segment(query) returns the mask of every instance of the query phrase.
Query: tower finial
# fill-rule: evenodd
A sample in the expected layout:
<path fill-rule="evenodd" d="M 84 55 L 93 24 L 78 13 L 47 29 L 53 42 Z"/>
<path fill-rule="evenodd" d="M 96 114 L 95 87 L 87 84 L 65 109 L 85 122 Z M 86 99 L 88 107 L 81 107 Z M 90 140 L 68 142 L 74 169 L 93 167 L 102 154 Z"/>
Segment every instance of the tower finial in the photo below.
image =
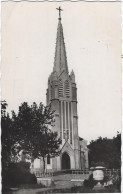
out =
<path fill-rule="evenodd" d="M 59 18 L 57 19 L 61 20 L 61 11 L 63 11 L 59 5 L 59 8 L 55 8 L 59 11 Z"/>

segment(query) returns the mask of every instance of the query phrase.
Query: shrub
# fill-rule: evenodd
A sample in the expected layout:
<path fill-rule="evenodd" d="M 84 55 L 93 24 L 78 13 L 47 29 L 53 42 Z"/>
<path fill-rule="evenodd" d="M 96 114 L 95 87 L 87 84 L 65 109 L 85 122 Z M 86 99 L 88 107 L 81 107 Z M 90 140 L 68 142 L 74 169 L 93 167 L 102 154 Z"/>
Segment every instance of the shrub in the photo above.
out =
<path fill-rule="evenodd" d="M 108 166 L 104 163 L 106 162 L 100 161 L 97 162 L 93 161 L 91 162 L 91 166 L 95 167 L 99 166 L 106 167 Z"/>
<path fill-rule="evenodd" d="M 110 176 L 111 175 L 106 175 L 106 179 L 105 177 L 104 182 L 108 183 L 110 180 L 112 181 L 113 185 L 112 185 L 114 188 L 119 190 L 120 192 L 121 188 L 121 177 L 120 173 L 118 173 L 120 174 L 116 173 L 114 174 Z"/>
<path fill-rule="evenodd" d="M 29 171 L 30 164 L 26 162 L 21 162 L 17 163 L 11 163 L 9 164 L 5 179 L 3 181 L 3 186 L 10 186 L 8 187 L 12 186 L 15 187 L 20 185 L 23 184 L 36 184 L 37 182 L 37 180 L 34 174 L 31 174 Z"/>
<path fill-rule="evenodd" d="M 97 180 L 96 182 L 93 178 L 93 174 L 91 174 L 88 179 L 85 179 L 84 182 L 84 186 L 86 187 L 93 188 L 94 186 L 95 184 L 96 186 Z"/>

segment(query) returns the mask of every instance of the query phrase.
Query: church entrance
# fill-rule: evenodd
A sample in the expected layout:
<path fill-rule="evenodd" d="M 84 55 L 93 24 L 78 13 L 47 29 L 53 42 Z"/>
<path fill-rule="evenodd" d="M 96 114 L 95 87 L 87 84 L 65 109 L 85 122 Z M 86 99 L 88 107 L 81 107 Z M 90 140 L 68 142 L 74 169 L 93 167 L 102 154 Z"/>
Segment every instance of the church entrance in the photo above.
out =
<path fill-rule="evenodd" d="M 65 152 L 62 156 L 62 169 L 70 169 L 70 159 L 69 155 Z"/>

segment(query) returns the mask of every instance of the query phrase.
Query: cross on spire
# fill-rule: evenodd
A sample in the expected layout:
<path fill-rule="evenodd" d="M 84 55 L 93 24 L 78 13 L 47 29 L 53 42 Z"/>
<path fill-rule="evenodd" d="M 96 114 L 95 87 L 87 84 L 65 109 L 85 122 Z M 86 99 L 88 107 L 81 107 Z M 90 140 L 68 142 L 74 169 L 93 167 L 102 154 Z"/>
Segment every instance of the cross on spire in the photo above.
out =
<path fill-rule="evenodd" d="M 57 19 L 61 20 L 61 11 L 63 11 L 59 5 L 59 8 L 55 8 L 59 11 L 59 18 Z"/>

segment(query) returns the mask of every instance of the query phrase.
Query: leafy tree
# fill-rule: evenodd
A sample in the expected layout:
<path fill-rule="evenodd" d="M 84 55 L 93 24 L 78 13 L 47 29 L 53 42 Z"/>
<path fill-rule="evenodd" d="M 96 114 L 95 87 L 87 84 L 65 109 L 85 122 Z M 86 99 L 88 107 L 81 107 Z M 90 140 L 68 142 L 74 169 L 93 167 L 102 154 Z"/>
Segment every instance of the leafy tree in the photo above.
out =
<path fill-rule="evenodd" d="M 90 166 L 92 166 L 99 165 L 104 164 L 102 165 L 108 168 L 120 168 L 121 166 L 121 135 L 122 134 L 118 133 L 117 136 L 112 139 L 104 138 L 100 137 L 96 140 L 94 141 L 92 140 L 89 145 L 88 147 L 89 149 L 89 162 Z"/>
<path fill-rule="evenodd" d="M 6 113 L 6 109 L 7 105 L 6 101 L 2 101 L 1 104 L 1 137 L 2 149 L 1 153 L 2 157 L 2 178 L 3 182 L 6 175 L 9 163 L 11 162 L 13 155 L 14 157 L 15 152 L 14 147 L 15 141 L 13 133 L 13 130 L 12 125 L 13 127 L 12 119 L 8 116 L 10 115 Z"/>
<path fill-rule="evenodd" d="M 9 162 L 9 155 L 8 153 L 10 152 L 10 148 L 8 140 L 9 140 L 10 130 L 7 128 L 11 128 L 8 126 L 10 126 L 10 122 L 9 115 L 6 116 L 6 109 L 7 105 L 6 101 L 2 101 L 1 104 L 1 129 L 2 135 L 1 135 L 2 151 L 2 161 L 3 163 L 1 164 L 4 164 L 5 161 L 5 165 L 6 167 L 8 160 Z"/>
<path fill-rule="evenodd" d="M 120 134 L 117 130 L 117 136 L 113 138 L 113 142 L 114 152 L 114 161 L 116 167 L 117 165 L 117 168 L 121 168 L 121 132 Z"/>
<path fill-rule="evenodd" d="M 19 111 L 17 115 L 13 111 L 12 115 L 12 119 L 14 123 L 14 130 L 18 132 L 16 133 L 17 137 L 17 140 L 16 147 L 18 151 L 23 150 L 23 152 L 30 158 L 34 158 L 32 159 L 43 157 L 44 167 L 45 170 L 45 159 L 48 155 L 52 157 L 53 157 L 59 154 L 59 147 L 61 143 L 61 141 L 56 132 L 51 131 L 51 127 L 53 126 L 55 121 L 54 118 L 54 111 L 51 110 L 51 106 L 47 106 L 45 107 L 41 102 L 38 107 L 37 104 L 33 102 L 32 106 L 30 106 L 25 102 L 19 107 Z"/>
<path fill-rule="evenodd" d="M 1 100 L 1 116 L 3 119 L 4 115 L 5 117 L 6 109 L 8 105 L 4 99 L 2 102 Z"/>

